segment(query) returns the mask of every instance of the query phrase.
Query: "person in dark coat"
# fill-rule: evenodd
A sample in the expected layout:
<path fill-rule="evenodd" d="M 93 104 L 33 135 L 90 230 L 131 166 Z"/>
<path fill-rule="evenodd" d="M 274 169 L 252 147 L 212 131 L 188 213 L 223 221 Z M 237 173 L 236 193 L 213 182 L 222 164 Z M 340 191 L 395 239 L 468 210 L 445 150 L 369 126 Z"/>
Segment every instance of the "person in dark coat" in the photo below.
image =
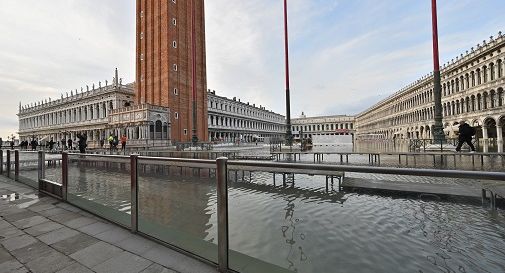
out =
<path fill-rule="evenodd" d="M 0 149 L 2 149 L 3 145 L 3 140 L 4 139 L 0 138 Z"/>
<path fill-rule="evenodd" d="M 80 153 L 86 153 L 87 141 L 87 136 L 84 134 L 79 134 L 77 135 L 78 141 L 78 145 Z"/>
<path fill-rule="evenodd" d="M 460 124 L 459 129 L 458 144 L 456 148 L 456 151 L 461 151 L 461 148 L 464 143 L 467 143 L 473 153 L 475 151 L 475 147 L 472 143 L 472 138 L 475 134 L 475 129 L 473 128 L 464 121 L 461 121 Z"/>
<path fill-rule="evenodd" d="M 69 138 L 67 142 L 67 146 L 69 150 L 72 150 L 73 148 L 73 142 L 71 138 Z"/>

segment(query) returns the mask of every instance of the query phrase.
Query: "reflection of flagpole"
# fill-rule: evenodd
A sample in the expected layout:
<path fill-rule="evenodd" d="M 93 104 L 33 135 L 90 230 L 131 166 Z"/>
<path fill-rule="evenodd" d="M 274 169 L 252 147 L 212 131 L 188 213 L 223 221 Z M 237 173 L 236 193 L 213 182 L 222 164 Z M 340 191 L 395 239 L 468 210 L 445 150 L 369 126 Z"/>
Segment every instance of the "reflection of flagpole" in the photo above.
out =
<path fill-rule="evenodd" d="M 193 120 L 192 135 L 192 141 L 194 145 L 198 142 L 197 129 L 197 109 L 196 98 L 197 100 L 196 91 L 196 79 L 197 75 L 196 66 L 196 30 L 195 21 L 196 14 L 195 16 L 196 5 L 194 4 L 194 0 L 190 0 L 191 18 L 191 28 L 192 62 L 192 109 Z"/>
<path fill-rule="evenodd" d="M 434 108 L 434 118 L 435 124 L 434 124 L 432 132 L 435 143 L 445 143 L 445 133 L 443 132 L 442 115 L 441 90 L 441 81 L 439 59 L 438 36 L 437 8 L 436 0 L 432 0 L 432 17 L 433 39 L 433 52 L 434 74 L 434 91 L 433 89 L 435 103 Z"/>
<path fill-rule="evenodd" d="M 286 139 L 287 145 L 292 145 L 292 135 L 291 126 L 290 103 L 290 89 L 289 66 L 289 52 L 288 29 L 288 17 L 287 4 L 287 0 L 284 0 L 284 23 L 285 33 L 284 31 L 285 37 L 285 58 L 286 80 L 286 121 L 287 119 L 286 126 Z"/>

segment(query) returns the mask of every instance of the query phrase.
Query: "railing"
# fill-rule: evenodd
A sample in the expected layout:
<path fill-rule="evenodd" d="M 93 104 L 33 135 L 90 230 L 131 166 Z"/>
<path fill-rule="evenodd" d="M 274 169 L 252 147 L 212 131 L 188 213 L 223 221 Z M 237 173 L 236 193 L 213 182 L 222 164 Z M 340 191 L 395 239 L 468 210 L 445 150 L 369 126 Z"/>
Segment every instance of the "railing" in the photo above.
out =
<path fill-rule="evenodd" d="M 61 182 L 49 181 L 45 173 L 49 163 L 42 151 L 36 155 L 38 162 L 38 170 L 39 190 L 55 195 L 69 203 L 128 228 L 132 231 L 155 239 L 179 251 L 217 266 L 220 272 L 228 272 L 232 270 L 240 272 L 253 272 L 258 268 L 268 268 L 266 272 L 292 272 L 277 265 L 255 258 L 249 253 L 242 253 L 232 248 L 230 242 L 230 202 L 235 201 L 227 196 L 233 172 L 237 182 L 237 172 L 242 172 L 242 179 L 245 179 L 244 171 L 250 174 L 255 172 L 272 173 L 300 173 L 316 175 L 326 175 L 328 185 L 328 175 L 343 176 L 344 172 L 372 174 L 490 180 L 505 182 L 505 173 L 452 170 L 410 169 L 361 166 L 281 163 L 275 162 L 259 162 L 231 161 L 226 158 L 219 158 L 215 160 L 203 160 L 150 157 L 134 155 L 129 156 L 89 155 L 63 153 L 61 158 L 51 159 L 61 162 Z M 11 176 L 11 166 L 14 166 L 15 179 L 25 183 L 20 177 L 27 171 L 32 169 L 32 163 L 24 165 L 24 159 L 35 155 L 22 153 L 18 151 L 6 151 L 7 160 L 0 170 L 4 175 Z M 203 214 L 207 210 L 213 210 L 206 201 L 199 200 L 198 195 L 182 194 L 184 192 L 200 191 L 202 187 L 215 188 L 215 207 L 216 217 L 210 217 L 202 222 L 183 220 L 192 214 Z M 201 236 L 201 230 L 206 231 L 209 225 L 217 227 L 217 241 L 209 240 Z M 197 183 L 185 180 L 186 176 L 205 183 Z M 0 163 L 3 163 L 4 151 L 0 151 Z M 108 185 L 105 189 L 99 185 Z M 170 217 L 179 213 L 179 217 Z M 26 184 L 37 187 L 30 183 Z"/>
<path fill-rule="evenodd" d="M 449 138 L 448 140 L 447 138 L 445 143 L 437 142 L 435 140 L 431 139 L 409 139 L 409 151 L 426 151 L 426 148 L 430 145 L 434 145 L 434 149 L 438 149 L 437 144 L 440 148 L 440 151 L 444 151 L 444 147 L 443 144 L 450 144 L 454 146 L 458 146 L 459 139 L 457 138 Z M 472 140 L 472 144 L 474 145 L 476 149 L 480 149 L 480 142 L 478 138 L 474 137 Z"/>

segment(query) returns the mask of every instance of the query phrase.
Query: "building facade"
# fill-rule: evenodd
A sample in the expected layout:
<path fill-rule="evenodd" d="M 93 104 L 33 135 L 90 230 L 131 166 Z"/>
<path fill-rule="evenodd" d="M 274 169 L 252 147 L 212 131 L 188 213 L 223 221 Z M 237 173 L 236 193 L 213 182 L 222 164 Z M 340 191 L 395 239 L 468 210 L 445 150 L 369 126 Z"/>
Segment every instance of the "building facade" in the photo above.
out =
<path fill-rule="evenodd" d="M 505 123 L 505 108 L 504 99 L 505 77 L 504 73 L 505 53 L 505 38 L 500 31 L 496 38 L 492 36 L 486 41 L 467 51 L 443 66 L 441 70 L 443 118 L 444 131 L 448 137 L 455 137 L 459 121 L 465 121 L 477 129 L 477 136 L 485 142 L 492 140 L 503 143 L 503 127 Z M 357 138 L 410 139 L 430 138 L 434 121 L 433 75 L 427 75 L 373 106 L 356 117 Z"/>
<path fill-rule="evenodd" d="M 160 1 L 156 0 L 137 0 L 137 26 L 136 73 L 137 105 L 145 104 L 154 105 L 170 108 L 172 114 L 171 133 L 171 139 L 175 142 L 186 142 L 192 140 L 193 116 L 193 102 L 196 106 L 196 121 L 197 135 L 200 141 L 208 140 L 207 115 L 207 97 L 204 6 L 204 0 L 179 1 L 173 0 Z"/>
<path fill-rule="evenodd" d="M 350 135 L 354 136 L 355 132 L 354 126 L 355 120 L 354 116 L 340 115 L 329 116 L 311 117 L 306 117 L 303 112 L 300 118 L 292 119 L 293 135 L 296 140 L 302 138 L 306 139 L 311 138 L 316 135 Z"/>
<path fill-rule="evenodd" d="M 19 120 L 19 133 L 20 140 L 31 140 L 48 141 L 52 139 L 57 142 L 70 139 L 76 142 L 77 134 L 86 134 L 89 148 L 98 147 L 103 139 L 106 143 L 106 138 L 112 134 L 119 137 L 123 135 L 127 135 L 129 145 L 161 145 L 166 146 L 170 144 L 169 134 L 170 126 L 169 109 L 145 104 L 134 107 L 135 97 L 134 84 L 123 85 L 122 80 L 118 80 L 117 69 L 116 76 L 110 85 L 106 82 L 105 87 L 99 82 L 98 87 L 94 85 L 90 88 L 72 91 L 59 99 L 42 101 L 37 103 L 23 106 L 20 103 L 18 116 Z"/>
<path fill-rule="evenodd" d="M 264 138 L 269 138 L 273 139 L 284 138 L 285 135 L 286 121 L 285 117 L 267 109 L 261 105 L 257 106 L 255 104 L 245 103 L 235 97 L 232 99 L 216 95 L 215 91 L 208 90 L 208 120 L 209 136 L 211 141 L 227 141 L 229 142 L 239 140 L 249 142 Z"/>

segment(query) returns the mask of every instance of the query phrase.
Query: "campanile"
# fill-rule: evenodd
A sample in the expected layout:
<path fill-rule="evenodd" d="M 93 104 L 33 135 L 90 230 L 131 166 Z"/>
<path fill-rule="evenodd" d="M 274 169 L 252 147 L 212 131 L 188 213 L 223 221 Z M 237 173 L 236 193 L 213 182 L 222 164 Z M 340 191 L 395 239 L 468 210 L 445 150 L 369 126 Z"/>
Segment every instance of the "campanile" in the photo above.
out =
<path fill-rule="evenodd" d="M 136 37 L 136 96 L 138 104 L 151 104 L 170 108 L 171 120 L 171 138 L 173 142 L 191 142 L 193 125 L 193 103 L 196 103 L 196 130 L 199 141 L 208 141 L 206 64 L 204 0 L 137 0 Z"/>

